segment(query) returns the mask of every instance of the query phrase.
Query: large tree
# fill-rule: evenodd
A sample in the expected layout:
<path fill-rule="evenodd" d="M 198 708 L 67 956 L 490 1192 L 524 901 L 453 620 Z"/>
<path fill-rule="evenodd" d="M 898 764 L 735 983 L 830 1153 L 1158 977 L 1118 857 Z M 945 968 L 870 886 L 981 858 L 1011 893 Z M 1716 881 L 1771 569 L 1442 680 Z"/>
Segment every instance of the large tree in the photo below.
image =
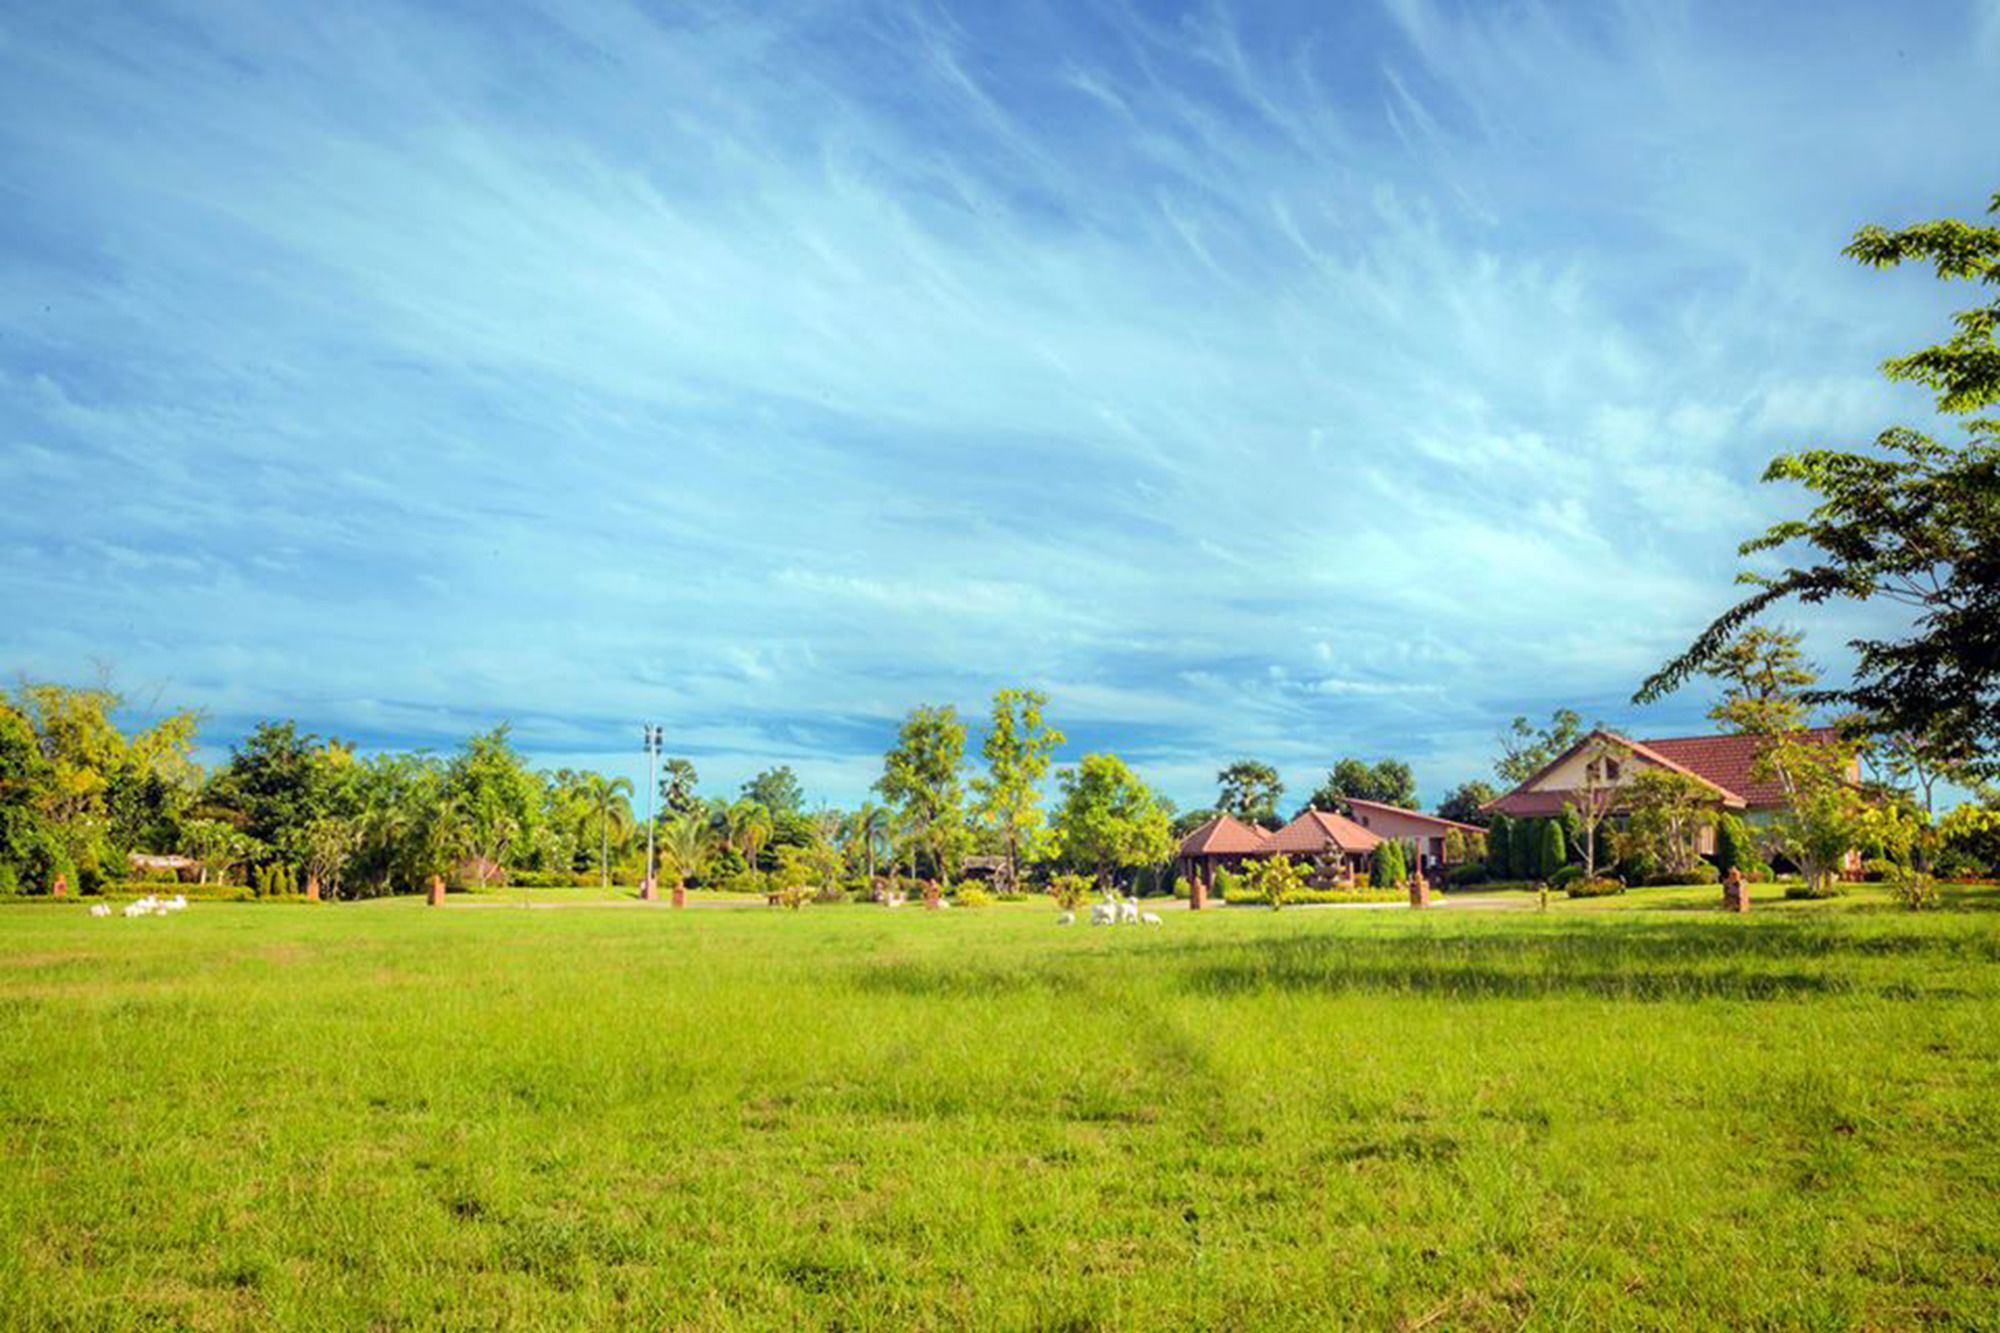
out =
<path fill-rule="evenodd" d="M 1437 806 L 1436 812 L 1439 817 L 1483 827 L 1488 823 L 1491 817 L 1482 808 L 1499 794 L 1491 784 L 1476 779 L 1461 784 L 1450 792 Z"/>
<path fill-rule="evenodd" d="M 542 803 L 538 782 L 510 741 L 510 726 L 503 723 L 490 731 L 470 737 L 445 771 L 443 803 L 457 811 L 457 828 L 450 839 L 434 840 L 433 851 L 448 845 L 461 846 L 472 857 L 474 873 L 482 884 L 506 867 L 513 849 L 529 844 Z M 619 779 L 627 793 L 632 789 L 628 780 Z"/>
<path fill-rule="evenodd" d="M 774 822 L 804 813 L 805 795 L 796 775 L 788 765 L 781 765 L 760 772 L 742 785 L 741 794 L 743 799 L 761 806 L 769 813 Z"/>
<path fill-rule="evenodd" d="M 1418 807 L 1417 793 L 1413 774 L 1408 764 L 1389 757 L 1372 764 L 1354 757 L 1343 757 L 1330 770 L 1327 780 L 1310 795 L 1304 809 L 1346 813 L 1348 798 L 1374 801 L 1411 809 Z"/>
<path fill-rule="evenodd" d="M 1043 713 L 1048 701 L 1043 693 L 1031 690 L 1002 689 L 993 697 L 991 721 L 981 749 L 989 770 L 972 784 L 979 801 L 975 810 L 986 826 L 999 836 L 1006 853 L 1009 885 L 1017 880 L 1022 849 L 1043 824 L 1041 784 L 1047 774 L 1054 749 L 1067 741 L 1063 733 L 1045 722 Z"/>
<path fill-rule="evenodd" d="M 1569 709 L 1556 709 L 1546 727 L 1535 728 L 1526 716 L 1516 716 L 1499 738 L 1501 753 L 1494 763 L 1495 774 L 1510 788 L 1518 786 L 1576 743 L 1584 733 L 1580 715 Z"/>
<path fill-rule="evenodd" d="M 1763 474 L 1766 482 L 1797 482 L 1819 500 L 1806 517 L 1781 521 L 1740 547 L 1742 555 L 1804 547 L 1808 558 L 1775 574 L 1739 574 L 1755 591 L 1716 618 L 1688 649 L 1645 682 L 1635 698 L 1653 701 L 1718 663 L 1739 632 L 1764 610 L 1792 598 L 1811 606 L 1837 600 L 1884 601 L 1905 607 L 1911 617 L 1901 637 L 1853 640 L 1857 661 L 1849 687 L 1812 689 L 1803 702 L 1840 705 L 1863 714 L 1876 729 L 1926 738 L 1935 758 L 1989 775 L 2000 773 L 2000 419 L 1981 415 L 2000 401 L 2000 291 L 1992 299 L 1954 315 L 1955 331 L 1946 341 L 1884 363 L 1885 376 L 1929 388 L 1941 415 L 1960 418 L 1965 440 L 1948 444 L 1908 426 L 1893 426 L 1877 435 L 1873 450 L 1813 449 L 1777 457 Z M 2000 289 L 2000 228 L 1947 219 L 1894 230 L 1864 226 L 1843 253 L 1878 270 L 1914 261 L 1931 265 L 1938 278 Z M 1988 210 L 2000 214 L 2000 193 Z"/>
<path fill-rule="evenodd" d="M 1063 770 L 1058 776 L 1063 795 L 1052 817 L 1060 857 L 1070 868 L 1095 874 L 1100 883 L 1108 883 L 1113 871 L 1165 861 L 1173 852 L 1169 815 L 1151 789 L 1117 756 L 1108 754 L 1086 755 L 1076 768 Z"/>
<path fill-rule="evenodd" d="M 884 771 L 873 787 L 895 808 L 914 845 L 930 854 L 935 873 L 948 880 L 951 861 L 963 832 L 961 771 L 967 731 L 953 706 L 916 707 L 900 727 L 897 744 L 884 756 Z"/>
<path fill-rule="evenodd" d="M 1241 759 L 1218 772 L 1219 793 L 1215 808 L 1245 823 L 1275 827 L 1279 824 L 1278 809 L 1284 786 L 1275 768 L 1267 763 L 1251 759 Z"/>

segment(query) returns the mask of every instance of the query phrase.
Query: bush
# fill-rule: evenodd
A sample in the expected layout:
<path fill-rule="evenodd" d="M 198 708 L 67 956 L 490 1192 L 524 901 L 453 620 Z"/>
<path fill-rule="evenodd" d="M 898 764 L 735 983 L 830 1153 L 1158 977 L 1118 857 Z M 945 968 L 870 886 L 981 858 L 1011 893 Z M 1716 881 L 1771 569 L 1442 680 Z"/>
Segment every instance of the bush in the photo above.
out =
<path fill-rule="evenodd" d="M 1548 879 L 1548 884 L 1551 889 L 1565 889 L 1570 884 L 1585 877 L 1585 871 L 1581 865 L 1571 864 L 1562 867 Z"/>
<path fill-rule="evenodd" d="M 1704 861 L 1698 861 L 1686 871 L 1676 872 L 1658 872 L 1645 876 L 1640 882 L 1647 886 L 1690 886 L 1719 884 L 1721 876 L 1716 867 Z"/>
<path fill-rule="evenodd" d="M 19 882 L 17 872 L 10 863 L 0 862 L 0 895 L 13 895 L 19 892 Z"/>
<path fill-rule="evenodd" d="M 1930 875 L 1906 872 L 1890 877 L 1887 882 L 1892 899 L 1905 909 L 1915 911 L 1935 909 L 1941 905 L 1941 896 L 1937 881 Z"/>
<path fill-rule="evenodd" d="M 1578 878 L 1571 881 L 1564 890 L 1569 898 L 1591 898 L 1623 894 L 1626 890 L 1623 882 L 1614 878 L 1600 878 L 1590 879 Z"/>
<path fill-rule="evenodd" d="M 1406 877 L 1406 866 L 1400 841 L 1389 840 L 1381 843 L 1374 855 L 1369 881 L 1372 888 L 1394 888 L 1402 885 Z"/>
<path fill-rule="evenodd" d="M 1550 880 L 1565 866 L 1567 859 L 1567 844 L 1565 838 L 1564 825 L 1560 820 L 1544 820 L 1540 828 L 1535 871 L 1536 876 L 1545 881 Z"/>
<path fill-rule="evenodd" d="M 1079 909 L 1090 896 L 1093 887 L 1090 879 L 1078 873 L 1062 872 L 1052 877 L 1049 886 L 1050 895 L 1062 910 L 1074 912 Z"/>
<path fill-rule="evenodd" d="M 965 908 L 984 908 L 992 905 L 995 900 L 993 895 L 980 887 L 965 886 L 958 889 L 954 896 L 957 906 Z"/>
<path fill-rule="evenodd" d="M 172 886 L 174 892 L 192 901 L 250 901 L 256 896 L 250 887 L 216 882 L 204 885 L 191 884 Z M 110 898 L 133 899 L 148 896 L 161 896 L 162 885 L 156 882 L 142 879 L 104 881 L 98 888 L 99 895 Z"/>
<path fill-rule="evenodd" d="M 1837 879 L 1829 877 L 1824 887 L 1817 890 L 1803 880 L 1787 884 L 1784 895 L 1787 900 L 1819 900 L 1830 899 L 1841 895 L 1842 890 Z"/>
<path fill-rule="evenodd" d="M 1516 823 L 1511 830 L 1509 840 L 1508 873 L 1511 878 L 1519 880 L 1533 880 L 1538 876 L 1542 820 L 1526 820 Z"/>
<path fill-rule="evenodd" d="M 1740 817 L 1732 813 L 1724 813 L 1716 825 L 1715 865 L 1719 874 L 1724 875 L 1732 868 L 1742 870 L 1747 876 L 1749 869 L 1757 860 L 1755 849 L 1747 826 Z"/>
<path fill-rule="evenodd" d="M 1485 865 L 1489 879 L 1506 880 L 1511 874 L 1511 841 L 1513 834 L 1513 821 L 1503 815 L 1495 817 L 1487 832 L 1487 855 Z"/>
<path fill-rule="evenodd" d="M 1338 904 L 1392 902 L 1406 902 L 1408 895 L 1404 889 L 1377 889 L 1373 887 L 1348 889 L 1303 889 L 1287 894 L 1284 900 L 1287 905 L 1300 904 Z"/>
<path fill-rule="evenodd" d="M 1472 862 L 1453 866 L 1447 869 L 1443 878 L 1445 885 L 1452 887 L 1466 887 L 1482 885 L 1489 881 L 1489 872 L 1487 866 L 1481 862 Z"/>
<path fill-rule="evenodd" d="M 1217 870 L 1215 877 L 1215 889 L 1218 899 L 1225 902 L 1248 901 L 1243 878 L 1240 874 L 1226 870 Z"/>

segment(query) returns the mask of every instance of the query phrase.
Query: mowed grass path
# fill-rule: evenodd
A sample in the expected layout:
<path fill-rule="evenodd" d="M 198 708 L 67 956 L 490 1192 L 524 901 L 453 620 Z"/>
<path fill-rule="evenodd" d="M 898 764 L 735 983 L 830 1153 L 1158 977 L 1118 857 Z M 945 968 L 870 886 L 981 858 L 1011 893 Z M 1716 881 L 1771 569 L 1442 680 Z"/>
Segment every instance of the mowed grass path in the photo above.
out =
<path fill-rule="evenodd" d="M 414 902 L 291 908 L 197 904 L 177 919 L 92 921 L 79 906 L 0 909 L 0 1320 L 13 1327 L 1363 1328 L 1993 1326 L 2000 1303 L 2000 918 L 1991 899 L 1928 917 L 1859 909 L 1765 912 L 1224 911 L 1171 917 L 1162 929 L 1059 930 L 1043 910 L 429 911 Z"/>

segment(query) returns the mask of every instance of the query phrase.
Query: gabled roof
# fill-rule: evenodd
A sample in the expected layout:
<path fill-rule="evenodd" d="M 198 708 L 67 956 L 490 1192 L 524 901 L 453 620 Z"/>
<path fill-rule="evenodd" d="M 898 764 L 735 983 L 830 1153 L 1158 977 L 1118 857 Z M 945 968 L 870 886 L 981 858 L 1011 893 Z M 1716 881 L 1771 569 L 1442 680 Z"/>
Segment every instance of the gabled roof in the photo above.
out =
<path fill-rule="evenodd" d="M 1776 808 L 1786 803 L 1782 784 L 1754 776 L 1759 744 L 1756 736 L 1740 733 L 1709 735 L 1652 740 L 1645 743 L 1650 750 L 1675 761 L 1708 780 L 1739 795 L 1750 809 Z M 1833 728 L 1814 728 L 1802 733 L 1799 739 L 1816 744 L 1831 742 L 1838 735 Z"/>
<path fill-rule="evenodd" d="M 1357 854 L 1371 853 L 1382 841 L 1377 835 L 1339 814 L 1316 810 L 1306 810 L 1271 837 L 1262 849 L 1274 853 L 1301 854 L 1322 854 L 1334 851 Z"/>
<path fill-rule="evenodd" d="M 1439 816 L 1386 803 L 1346 797 L 1348 805 L 1366 813 L 1381 812 L 1435 826 L 1441 830 L 1456 829 L 1468 833 L 1484 833 L 1478 826 L 1453 821 Z"/>
<path fill-rule="evenodd" d="M 1180 844 L 1179 855 L 1185 857 L 1252 854 L 1266 850 L 1271 836 L 1264 829 L 1243 823 L 1225 813 L 1208 821 L 1191 832 Z"/>
<path fill-rule="evenodd" d="M 1539 816 L 1559 814 L 1568 798 L 1565 792 L 1535 790 L 1535 785 L 1595 740 L 1604 740 L 1629 750 L 1635 757 L 1693 778 L 1710 788 L 1724 808 L 1757 810 L 1783 806 L 1785 797 L 1781 785 L 1754 777 L 1759 741 L 1753 734 L 1723 734 L 1639 741 L 1609 731 L 1595 730 L 1548 763 L 1512 791 L 1490 801 L 1481 808 L 1510 815 Z M 1811 743 L 1825 743 L 1837 735 L 1832 728 L 1815 728 L 1802 733 L 1801 738 Z"/>

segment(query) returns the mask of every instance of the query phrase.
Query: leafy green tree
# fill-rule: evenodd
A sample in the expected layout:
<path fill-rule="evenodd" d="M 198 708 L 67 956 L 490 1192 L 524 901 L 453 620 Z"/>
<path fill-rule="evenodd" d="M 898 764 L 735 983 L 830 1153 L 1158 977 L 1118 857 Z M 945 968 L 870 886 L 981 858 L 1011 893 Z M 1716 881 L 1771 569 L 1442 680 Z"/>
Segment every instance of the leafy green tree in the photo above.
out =
<path fill-rule="evenodd" d="M 1344 757 L 1335 764 L 1324 783 L 1313 792 L 1304 808 L 1333 812 L 1348 813 L 1348 798 L 1374 801 L 1411 809 L 1419 807 L 1413 773 L 1408 764 L 1396 759 L 1385 759 L 1373 764 L 1351 757 Z"/>
<path fill-rule="evenodd" d="M 1724 695 L 1709 716 L 1722 727 L 1756 737 L 1758 751 L 1752 772 L 1763 780 L 1775 782 L 1785 794 L 1785 804 L 1766 827 L 1767 835 L 1804 876 L 1807 896 L 1826 896 L 1835 891 L 1835 877 L 1847 853 L 1863 842 L 1869 806 L 1853 778 L 1855 755 L 1853 744 L 1836 736 L 1830 739 L 1808 737 L 1809 699 L 1818 678 L 1800 651 L 1800 635 L 1753 627 L 1717 650 L 1706 670 L 1725 685 Z"/>
<path fill-rule="evenodd" d="M 1686 874 L 1699 859 L 1699 835 L 1716 821 L 1713 790 L 1692 775 L 1662 768 L 1646 767 L 1634 774 L 1621 790 L 1628 817 L 1622 846 L 1628 855 L 1648 859 L 1669 875 Z"/>
<path fill-rule="evenodd" d="M 1554 820 L 1539 821 L 1539 845 L 1537 849 L 1536 862 L 1532 877 L 1544 881 L 1553 878 L 1567 863 L 1566 841 L 1561 824 Z"/>
<path fill-rule="evenodd" d="M 1284 787 L 1275 767 L 1257 760 L 1243 759 L 1232 763 L 1217 774 L 1219 790 L 1216 809 L 1245 823 L 1276 828 L 1281 823 L 1277 811 Z"/>
<path fill-rule="evenodd" d="M 865 802 L 847 818 L 845 830 L 846 844 L 851 852 L 858 855 L 863 872 L 871 881 L 876 877 L 878 862 L 890 854 L 893 835 L 894 814 L 885 807 L 869 802 Z"/>
<path fill-rule="evenodd" d="M 1584 734 L 1580 715 L 1570 709 L 1558 709 L 1552 714 L 1549 726 L 1537 729 L 1525 716 L 1516 716 L 1499 738 L 1502 752 L 1494 765 L 1496 775 L 1510 789 L 1526 781 L 1547 764 L 1566 751 Z"/>
<path fill-rule="evenodd" d="M 1062 732 L 1045 723 L 1043 713 L 1048 697 L 1035 690 L 1002 689 L 993 698 L 991 721 L 982 750 L 988 769 L 986 777 L 975 779 L 972 785 L 978 800 L 976 812 L 985 825 L 999 834 L 1008 860 L 1007 883 L 1017 882 L 1022 850 L 1043 824 L 1041 785 L 1049 770 L 1053 751 L 1067 740 Z"/>
<path fill-rule="evenodd" d="M 1480 780 L 1472 780 L 1455 787 L 1439 804 L 1435 810 L 1439 817 L 1462 823 L 1483 827 L 1488 824 L 1490 818 L 1482 807 L 1499 794 L 1492 785 Z"/>
<path fill-rule="evenodd" d="M 1766 482 L 1799 482 L 1819 500 L 1806 518 L 1781 521 L 1739 548 L 1744 556 L 1805 544 L 1812 557 L 1771 576 L 1747 572 L 1738 578 L 1756 590 L 1714 620 L 1687 650 L 1648 679 L 1635 697 L 1644 703 L 1719 665 L 1741 629 L 1771 606 L 1792 598 L 1810 606 L 1838 600 L 1887 600 L 1910 610 L 1906 638 L 1853 640 L 1858 662 L 1846 689 L 1812 688 L 1805 704 L 1836 704 L 1863 714 L 1872 728 L 1925 738 L 1934 759 L 1964 765 L 1980 775 L 2000 774 L 2000 662 L 1993 627 L 2000 624 L 2000 418 L 1976 415 L 2000 403 L 2000 296 L 1954 315 L 1955 333 L 1946 341 L 1884 363 L 1887 378 L 1929 388 L 1941 413 L 1963 419 L 1965 442 L 1947 444 L 1909 427 L 1893 426 L 1878 435 L 1872 452 L 1819 449 L 1778 456 L 1763 474 Z M 1894 230 L 1864 226 L 1844 253 L 1876 269 L 1927 262 L 1939 278 L 2000 289 L 2000 228 L 1947 219 Z M 2000 194 L 1994 194 L 1989 211 L 2000 213 Z"/>
<path fill-rule="evenodd" d="M 952 858 L 963 829 L 961 771 L 967 730 L 952 706 L 914 708 L 902 724 L 896 745 L 884 757 L 884 771 L 873 788 L 895 807 L 915 847 L 929 853 L 939 878 L 949 880 Z"/>
<path fill-rule="evenodd" d="M 662 823 L 659 830 L 659 850 L 663 866 L 673 875 L 675 886 L 685 887 L 689 879 L 700 876 L 714 848 L 713 834 L 709 822 L 702 812 L 690 811 L 673 816 Z"/>
<path fill-rule="evenodd" d="M 742 784 L 741 799 L 762 807 L 771 817 L 774 823 L 786 817 L 803 814 L 805 794 L 793 770 L 789 766 L 781 765 L 761 772 Z"/>
<path fill-rule="evenodd" d="M 444 789 L 446 801 L 455 805 L 463 822 L 467 849 L 481 887 L 507 865 L 511 848 L 530 839 L 541 803 L 537 780 L 510 742 L 510 726 L 502 724 L 488 732 L 471 737 L 446 768 Z M 630 782 L 620 778 L 626 792 L 631 790 Z"/>
<path fill-rule="evenodd" d="M 1101 885 L 1110 882 L 1113 871 L 1165 861 L 1174 851 L 1169 821 L 1155 794 L 1114 754 L 1085 755 L 1076 768 L 1063 770 L 1057 777 L 1063 794 L 1052 819 L 1060 859 L 1072 868 L 1093 873 Z"/>
<path fill-rule="evenodd" d="M 1486 860 L 1487 872 L 1490 878 L 1504 880 L 1512 877 L 1512 842 L 1516 823 L 1506 815 L 1496 815 L 1487 829 L 1487 849 Z"/>

